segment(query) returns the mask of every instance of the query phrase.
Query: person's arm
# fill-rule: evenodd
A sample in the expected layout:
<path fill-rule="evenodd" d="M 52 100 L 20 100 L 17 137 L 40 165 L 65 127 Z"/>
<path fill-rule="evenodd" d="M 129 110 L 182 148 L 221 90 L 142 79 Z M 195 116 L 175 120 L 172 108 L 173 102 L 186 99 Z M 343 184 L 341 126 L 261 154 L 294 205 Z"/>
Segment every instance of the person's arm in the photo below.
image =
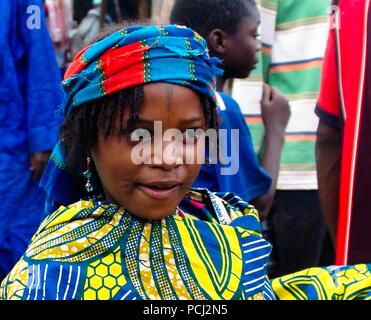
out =
<path fill-rule="evenodd" d="M 41 176 L 43 172 L 50 155 L 50 153 L 57 141 L 58 131 L 58 125 L 55 115 L 57 108 L 63 101 L 63 94 L 61 86 L 61 75 L 58 67 L 52 42 L 50 38 L 43 13 L 41 0 L 28 0 L 20 2 L 19 12 L 21 13 L 18 23 L 19 32 L 25 47 L 25 60 L 27 63 L 27 78 L 25 91 L 27 108 L 28 143 L 30 158 L 30 169 L 33 175 L 33 180 L 38 180 Z M 26 27 L 26 22 L 29 17 L 26 8 L 31 5 L 37 5 L 40 9 L 40 27 L 32 29 Z"/>
<path fill-rule="evenodd" d="M 252 204 L 258 209 L 261 220 L 264 220 L 267 216 L 272 205 L 276 189 L 279 171 L 281 154 L 284 142 L 285 131 L 290 115 L 290 110 L 288 101 L 277 89 L 271 88 L 268 85 L 264 84 L 262 101 L 261 102 L 262 116 L 265 129 L 265 135 L 263 141 L 263 152 L 260 163 L 267 173 L 271 176 L 272 180 L 271 186 L 268 192 L 252 201 Z"/>
<path fill-rule="evenodd" d="M 323 213 L 328 226 L 333 243 L 336 244 L 338 219 L 339 199 L 340 174 L 341 156 L 341 134 L 339 129 L 336 129 L 329 126 L 322 120 L 320 120 L 317 132 L 316 151 L 317 172 L 318 182 L 319 196 Z"/>
<path fill-rule="evenodd" d="M 339 86 L 339 76 L 336 56 L 337 52 L 335 29 L 331 28 L 329 33 L 326 51 L 324 57 L 322 69 L 320 90 L 317 105 L 315 111 L 320 120 L 317 132 L 316 155 L 318 186 L 319 196 L 323 215 L 325 220 L 335 247 L 336 247 L 339 203 L 340 169 L 342 147 L 341 142 L 342 138 L 341 133 L 341 124 L 343 120 L 340 95 L 339 94 L 342 90 Z"/>
<path fill-rule="evenodd" d="M 34 181 L 38 181 L 41 177 L 43 173 L 51 154 L 51 151 L 44 151 L 46 152 L 41 152 L 33 153 L 30 158 L 30 170 L 33 174 L 33 179 Z"/>
<path fill-rule="evenodd" d="M 261 104 L 261 110 L 265 133 L 262 143 L 262 150 L 260 164 L 272 178 L 271 185 L 269 191 L 253 201 L 254 206 L 258 209 L 261 220 L 266 218 L 271 208 L 276 190 L 279 171 L 281 153 L 283 147 L 285 130 L 290 116 L 290 109 L 287 101 L 278 91 L 274 91 L 275 95 L 273 102 L 273 91 L 267 84 L 263 84 L 263 92 Z M 262 46 L 267 46 L 272 49 L 274 42 L 276 27 L 278 0 L 272 2 L 273 6 L 269 8 L 270 15 L 265 14 L 265 10 L 261 12 Z M 269 69 L 272 59 L 272 50 L 262 50 L 262 60 L 261 60 L 264 83 L 269 83 Z M 264 8 L 264 4 L 261 6 Z"/>

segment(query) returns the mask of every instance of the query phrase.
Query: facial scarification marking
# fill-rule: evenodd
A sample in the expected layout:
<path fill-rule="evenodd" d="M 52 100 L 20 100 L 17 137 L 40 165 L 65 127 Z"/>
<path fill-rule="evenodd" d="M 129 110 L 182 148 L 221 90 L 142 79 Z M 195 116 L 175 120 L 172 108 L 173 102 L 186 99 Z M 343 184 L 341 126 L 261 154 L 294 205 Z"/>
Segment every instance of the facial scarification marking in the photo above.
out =
<path fill-rule="evenodd" d="M 169 114 L 172 106 L 173 100 L 174 89 L 172 87 L 168 87 L 166 90 L 167 100 L 167 107 Z"/>

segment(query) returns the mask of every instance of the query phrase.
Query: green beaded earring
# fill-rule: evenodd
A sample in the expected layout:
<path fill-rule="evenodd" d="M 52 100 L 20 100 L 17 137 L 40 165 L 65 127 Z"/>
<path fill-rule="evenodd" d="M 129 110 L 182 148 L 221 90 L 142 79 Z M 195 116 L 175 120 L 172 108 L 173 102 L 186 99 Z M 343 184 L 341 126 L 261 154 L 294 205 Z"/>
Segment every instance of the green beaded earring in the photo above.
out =
<path fill-rule="evenodd" d="M 88 193 L 91 193 L 93 191 L 93 187 L 91 183 L 90 184 L 90 180 L 92 176 L 92 174 L 90 170 L 91 168 L 91 158 L 89 157 L 87 157 L 87 170 L 83 172 L 83 175 L 87 181 L 85 185 L 85 188 Z"/>

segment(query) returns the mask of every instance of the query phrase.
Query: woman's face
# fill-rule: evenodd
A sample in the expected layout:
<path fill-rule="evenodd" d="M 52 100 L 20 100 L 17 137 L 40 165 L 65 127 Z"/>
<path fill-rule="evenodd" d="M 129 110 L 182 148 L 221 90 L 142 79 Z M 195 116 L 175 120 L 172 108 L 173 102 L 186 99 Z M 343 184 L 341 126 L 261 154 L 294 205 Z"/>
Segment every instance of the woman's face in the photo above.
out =
<path fill-rule="evenodd" d="M 119 136 L 113 131 L 106 139 L 103 135 L 99 136 L 97 146 L 92 154 L 99 177 L 102 183 L 107 201 L 121 205 L 135 215 L 146 220 L 157 220 L 174 213 L 178 205 L 198 175 L 201 166 L 200 159 L 195 158 L 193 163 L 188 164 L 185 154 L 202 152 L 204 145 L 200 138 L 193 144 L 186 143 L 182 140 L 170 141 L 162 136 L 154 142 L 153 134 L 155 120 L 157 126 L 161 124 L 162 134 L 171 129 L 178 129 L 181 133 L 188 129 L 205 129 L 205 120 L 202 102 L 199 96 L 193 91 L 185 87 L 163 83 L 152 83 L 144 86 L 144 98 L 136 127 L 138 132 L 144 133 L 144 128 L 151 133 L 151 137 L 137 141 L 132 141 L 132 135 Z M 138 153 L 140 149 L 139 155 L 144 163 L 137 164 L 133 159 Z M 124 123 L 126 123 L 128 116 L 127 111 L 124 115 Z M 177 148 L 172 148 L 176 143 Z"/>

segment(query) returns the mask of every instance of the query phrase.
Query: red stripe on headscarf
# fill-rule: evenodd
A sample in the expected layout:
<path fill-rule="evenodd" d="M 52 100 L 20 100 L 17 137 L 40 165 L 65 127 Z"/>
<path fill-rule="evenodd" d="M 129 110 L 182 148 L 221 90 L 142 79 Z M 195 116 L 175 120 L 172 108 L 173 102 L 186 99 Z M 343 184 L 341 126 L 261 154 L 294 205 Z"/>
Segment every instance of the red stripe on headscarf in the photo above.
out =
<path fill-rule="evenodd" d="M 117 48 L 113 48 L 104 53 L 100 59 L 101 61 L 100 67 L 101 67 L 105 79 L 102 84 L 107 94 L 109 94 L 121 90 L 125 88 L 143 83 L 145 78 L 144 54 L 148 49 L 150 47 L 143 47 L 141 42 L 137 42 L 126 46 Z"/>
<path fill-rule="evenodd" d="M 64 81 L 70 78 L 75 75 L 80 73 L 83 69 L 85 69 L 87 65 L 82 58 L 83 54 L 92 46 L 88 46 L 80 51 L 75 57 L 74 60 L 68 68 L 65 73 L 64 77 Z"/>

